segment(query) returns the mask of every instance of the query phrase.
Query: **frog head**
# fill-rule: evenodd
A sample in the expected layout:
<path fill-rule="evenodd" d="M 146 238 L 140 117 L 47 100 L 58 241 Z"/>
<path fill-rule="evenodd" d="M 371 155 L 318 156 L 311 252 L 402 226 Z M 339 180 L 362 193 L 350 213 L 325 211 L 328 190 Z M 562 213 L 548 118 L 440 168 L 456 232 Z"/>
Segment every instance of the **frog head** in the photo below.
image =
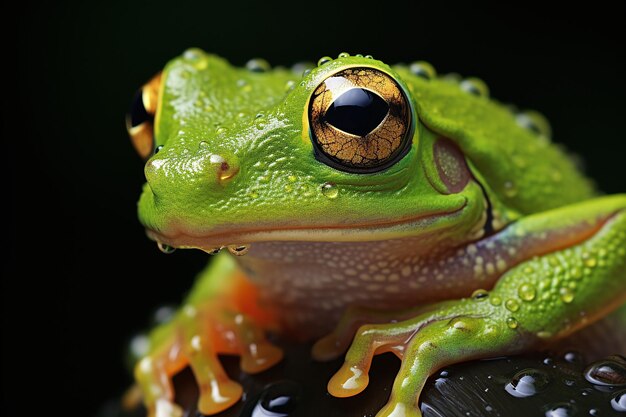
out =
<path fill-rule="evenodd" d="M 521 117 L 488 97 L 485 86 L 478 81 L 438 77 L 427 63 L 393 67 L 367 56 L 342 54 L 336 59 L 326 58 L 303 73 L 281 68 L 271 69 L 263 60 L 251 60 L 245 68 L 235 68 L 221 58 L 193 49 L 168 63 L 164 70 L 140 90 L 127 123 L 135 147 L 145 159 L 146 182 L 138 205 L 139 217 L 150 238 L 168 247 L 199 248 L 209 252 L 225 246 L 238 250 L 245 244 L 270 241 L 364 242 L 427 236 L 429 242 L 473 241 L 526 213 L 560 205 L 589 193 L 589 186 L 568 187 L 582 182 L 572 163 L 541 134 L 520 126 Z M 558 172 L 563 186 L 556 193 L 544 176 Z"/>

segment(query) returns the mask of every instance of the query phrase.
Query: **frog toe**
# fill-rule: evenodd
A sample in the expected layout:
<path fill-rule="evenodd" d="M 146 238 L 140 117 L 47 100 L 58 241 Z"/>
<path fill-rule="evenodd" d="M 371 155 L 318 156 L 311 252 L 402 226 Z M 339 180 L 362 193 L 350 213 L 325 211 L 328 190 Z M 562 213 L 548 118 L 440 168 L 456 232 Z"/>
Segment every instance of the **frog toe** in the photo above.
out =
<path fill-rule="evenodd" d="M 243 390 L 240 384 L 230 379 L 224 370 L 219 358 L 219 354 L 234 354 L 240 356 L 240 368 L 247 373 L 256 373 L 269 368 L 281 360 L 283 356 L 282 350 L 274 346 L 266 340 L 264 330 L 245 315 L 210 307 L 198 308 L 186 306 L 169 326 L 164 329 L 157 345 L 153 347 L 152 352 L 141 360 L 136 367 L 135 376 L 143 394 L 145 404 L 151 416 L 160 417 L 182 417 L 182 410 L 174 403 L 175 397 L 172 379 L 176 373 L 188 366 L 193 373 L 199 390 L 198 410 L 205 415 L 214 415 L 227 409 L 241 399 Z"/>

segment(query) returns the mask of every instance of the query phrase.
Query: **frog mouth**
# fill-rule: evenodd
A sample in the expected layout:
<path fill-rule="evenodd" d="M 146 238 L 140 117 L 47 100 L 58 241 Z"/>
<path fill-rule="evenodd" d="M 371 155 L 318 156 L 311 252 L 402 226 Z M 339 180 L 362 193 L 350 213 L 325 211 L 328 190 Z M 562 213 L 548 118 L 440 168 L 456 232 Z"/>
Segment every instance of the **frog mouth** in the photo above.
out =
<path fill-rule="evenodd" d="M 415 230 L 420 230 L 420 234 L 440 231 L 454 227 L 459 222 L 449 221 L 462 216 L 468 204 L 468 199 L 464 198 L 459 206 L 446 211 L 433 212 L 396 220 L 338 225 L 307 225 L 279 226 L 271 225 L 237 229 L 232 227 L 225 227 L 216 229 L 209 233 L 195 233 L 182 227 L 173 227 L 169 233 L 147 228 L 146 232 L 149 238 L 157 242 L 161 250 L 167 253 L 171 252 L 173 248 L 198 248 L 208 253 L 214 254 L 225 248 L 235 255 L 244 255 L 251 243 L 277 241 L 327 241 L 338 242 L 371 241 L 402 238 L 401 237 L 415 236 Z"/>

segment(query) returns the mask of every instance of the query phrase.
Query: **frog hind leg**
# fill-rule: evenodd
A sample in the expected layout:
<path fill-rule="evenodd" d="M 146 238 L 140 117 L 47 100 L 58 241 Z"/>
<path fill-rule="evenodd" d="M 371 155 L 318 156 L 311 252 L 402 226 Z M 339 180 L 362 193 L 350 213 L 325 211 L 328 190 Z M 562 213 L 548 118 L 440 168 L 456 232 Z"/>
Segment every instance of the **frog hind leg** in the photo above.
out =
<path fill-rule="evenodd" d="M 236 382 L 231 380 L 225 372 L 218 358 L 218 354 L 235 354 L 240 356 L 240 368 L 247 373 L 256 373 L 271 367 L 282 359 L 282 351 L 268 342 L 265 337 L 265 330 L 276 328 L 274 313 L 259 307 L 256 290 L 247 280 L 228 254 L 220 254 L 201 274 L 187 300 L 171 321 L 153 330 L 150 336 L 150 351 L 135 365 L 135 379 L 142 393 L 149 417 L 183 417 L 183 410 L 174 402 L 175 396 L 171 378 L 188 365 L 192 369 L 200 391 L 198 410 L 206 415 L 216 414 L 228 408 L 239 400 L 242 395 L 242 387 Z"/>
<path fill-rule="evenodd" d="M 525 230 L 530 233 L 542 224 L 558 224 L 566 219 L 578 219 L 590 223 L 598 222 L 597 231 L 591 236 L 572 245 L 529 259 L 506 271 L 486 297 L 446 301 L 429 307 L 427 311 L 411 319 L 395 323 L 367 325 L 360 327 L 346 355 L 344 364 L 328 383 L 328 391 L 337 398 L 355 395 L 363 391 L 369 382 L 368 371 L 375 354 L 391 351 L 403 360 L 394 382 L 389 401 L 376 416 L 381 417 L 421 416 L 418 405 L 420 393 L 428 377 L 437 370 L 447 365 L 468 360 L 516 353 L 557 341 L 614 310 L 626 301 L 626 195 L 602 198 L 527 217 L 516 224 L 518 234 Z"/>

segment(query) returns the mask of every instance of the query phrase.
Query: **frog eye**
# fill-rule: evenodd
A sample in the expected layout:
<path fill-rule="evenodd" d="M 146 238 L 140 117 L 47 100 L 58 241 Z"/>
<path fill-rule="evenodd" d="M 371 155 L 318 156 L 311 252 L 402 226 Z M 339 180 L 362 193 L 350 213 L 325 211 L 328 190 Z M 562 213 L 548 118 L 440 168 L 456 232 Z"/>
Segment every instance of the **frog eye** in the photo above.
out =
<path fill-rule="evenodd" d="M 404 91 L 391 76 L 377 69 L 366 67 L 352 67 L 333 74 L 327 78 L 315 89 L 309 102 L 308 115 L 311 137 L 317 159 L 334 168 L 347 172 L 364 173 L 379 171 L 389 167 L 401 159 L 410 150 L 412 125 L 410 105 Z"/>
<path fill-rule="evenodd" d="M 126 117 L 126 126 L 133 145 L 138 154 L 145 160 L 153 153 L 154 143 L 153 124 L 158 102 L 160 87 L 161 75 L 160 73 L 155 76 L 137 92 L 133 98 L 130 109 Z"/>

